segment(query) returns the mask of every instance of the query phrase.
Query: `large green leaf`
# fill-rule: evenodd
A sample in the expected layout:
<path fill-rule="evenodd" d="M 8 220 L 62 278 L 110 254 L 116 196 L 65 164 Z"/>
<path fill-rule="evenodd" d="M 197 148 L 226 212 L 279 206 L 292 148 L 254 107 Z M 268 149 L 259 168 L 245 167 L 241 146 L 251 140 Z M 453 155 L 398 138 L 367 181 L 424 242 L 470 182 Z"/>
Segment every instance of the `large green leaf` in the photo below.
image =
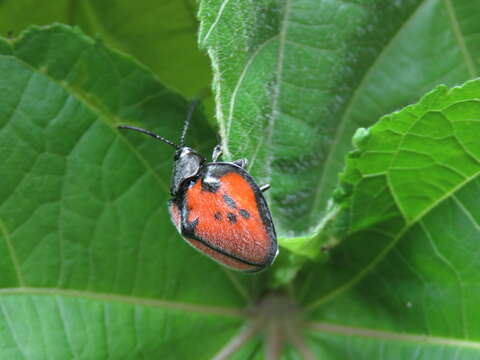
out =
<path fill-rule="evenodd" d="M 350 236 L 333 252 L 332 261 L 327 265 L 312 269 L 299 289 L 310 315 L 310 340 L 318 345 L 323 342 L 335 344 L 332 348 L 318 350 L 332 358 L 345 358 L 347 353 L 357 359 L 370 359 L 375 353 L 380 358 L 411 358 L 421 351 L 422 358 L 447 359 L 455 358 L 474 359 L 480 355 L 480 331 L 477 302 L 480 295 L 479 250 L 480 228 L 480 144 L 477 137 L 480 132 L 480 79 L 449 91 L 441 86 L 416 104 L 386 117 L 358 138 L 358 149 L 350 154 L 341 184 L 343 195 L 336 200 L 342 208 L 337 218 Z"/>
<path fill-rule="evenodd" d="M 162 352 L 172 359 L 189 358 L 190 351 L 196 352 L 200 349 L 187 346 L 189 337 L 195 337 L 204 357 L 214 354 L 242 323 L 242 308 L 247 301 L 238 290 L 247 286 L 211 261 L 194 251 L 180 239 L 170 221 L 166 209 L 173 150 L 163 144 L 136 135 L 122 136 L 114 126 L 120 123 L 133 123 L 142 120 L 142 125 L 173 139 L 178 138 L 188 103 L 158 83 L 152 74 L 127 57 L 118 55 L 76 30 L 55 26 L 44 29 L 32 29 L 13 42 L 1 41 L 0 70 L 1 113 L 0 122 L 1 184 L 0 188 L 1 308 L 0 326 L 2 330 L 0 358 L 46 358 L 51 359 L 120 357 L 127 353 L 136 358 Z M 212 131 L 198 115 L 193 121 L 195 138 L 204 140 L 200 149 L 211 148 Z M 196 334 L 199 330 L 203 333 L 201 340 Z"/>
<path fill-rule="evenodd" d="M 468 1 L 407 0 L 398 2 L 375 0 L 349 2 L 329 1 L 270 1 L 241 2 L 217 0 L 200 2 L 200 43 L 209 52 L 214 70 L 214 87 L 217 98 L 217 115 L 227 156 L 249 158 L 252 172 L 263 181 L 272 183 L 270 201 L 280 235 L 284 238 L 303 236 L 320 224 L 343 164 L 344 157 L 351 146 L 351 139 L 357 127 L 370 125 L 383 115 L 412 102 L 439 83 L 451 84 L 460 83 L 477 75 L 479 62 L 478 24 L 471 15 L 480 12 L 479 3 Z"/>

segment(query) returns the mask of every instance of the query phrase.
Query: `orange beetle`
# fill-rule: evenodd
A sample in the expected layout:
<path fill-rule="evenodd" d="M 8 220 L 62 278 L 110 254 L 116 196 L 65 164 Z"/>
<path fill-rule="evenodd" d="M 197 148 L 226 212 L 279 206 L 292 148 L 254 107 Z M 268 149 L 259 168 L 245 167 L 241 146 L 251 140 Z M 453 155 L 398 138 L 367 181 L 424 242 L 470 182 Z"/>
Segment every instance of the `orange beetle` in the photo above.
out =
<path fill-rule="evenodd" d="M 232 269 L 248 272 L 257 272 L 271 265 L 278 253 L 278 249 L 275 230 L 267 203 L 262 193 L 268 189 L 269 185 L 259 187 L 245 169 L 247 161 L 243 159 L 231 162 L 217 162 L 221 152 L 220 146 L 215 147 L 212 157 L 212 162 L 206 163 L 205 159 L 192 149 L 184 145 L 185 136 L 193 110 L 193 105 L 186 120 L 179 145 L 147 130 L 129 126 L 120 126 L 119 128 L 137 131 L 153 137 L 174 147 L 176 151 L 174 158 L 175 162 L 170 190 L 172 198 L 169 202 L 169 211 L 173 222 L 179 232 L 188 243 L 201 252 L 216 261 Z"/>

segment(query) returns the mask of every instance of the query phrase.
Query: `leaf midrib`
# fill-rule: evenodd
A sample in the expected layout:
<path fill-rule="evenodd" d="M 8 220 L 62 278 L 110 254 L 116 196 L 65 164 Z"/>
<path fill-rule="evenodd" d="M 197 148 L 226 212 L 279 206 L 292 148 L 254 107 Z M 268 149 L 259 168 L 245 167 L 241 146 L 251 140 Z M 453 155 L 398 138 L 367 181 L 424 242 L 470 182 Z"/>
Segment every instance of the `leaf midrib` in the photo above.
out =
<path fill-rule="evenodd" d="M 283 15 L 279 35 L 279 48 L 276 72 L 277 74 L 274 89 L 273 87 L 272 106 L 272 111 L 271 115 L 268 119 L 268 123 L 265 136 L 268 153 L 265 166 L 267 183 L 271 183 L 272 171 L 273 153 L 272 149 L 273 135 L 275 123 L 279 113 L 278 102 L 280 95 L 284 66 L 283 65 L 285 49 L 285 45 L 288 28 L 288 23 L 291 5 L 292 0 L 287 0 L 284 6 Z M 270 197 L 270 194 L 266 194 L 267 197 Z"/>
<path fill-rule="evenodd" d="M 61 296 L 68 297 L 83 298 L 108 302 L 124 303 L 128 305 L 150 307 L 200 313 L 210 315 L 217 315 L 233 317 L 246 318 L 247 314 L 242 308 L 232 308 L 217 306 L 212 306 L 195 304 L 149 298 L 144 298 L 132 296 L 114 294 L 110 293 L 95 293 L 90 291 L 76 290 L 68 290 L 55 288 L 37 287 L 19 287 L 17 288 L 6 288 L 0 289 L 0 296 L 15 295 L 43 295 L 56 297 Z"/>
<path fill-rule="evenodd" d="M 404 333 L 399 333 L 390 331 L 373 329 L 362 327 L 357 327 L 341 325 L 323 322 L 311 322 L 306 324 L 306 327 L 311 330 L 339 335 L 350 336 L 358 336 L 364 338 L 379 340 L 390 340 L 403 342 L 438 345 L 457 347 L 480 349 L 480 342 L 441 337 L 429 335 L 425 335 Z"/>
<path fill-rule="evenodd" d="M 339 139 L 342 135 L 345 127 L 352 111 L 352 107 L 359 95 L 361 91 L 365 86 L 367 80 L 378 62 L 384 57 L 387 50 L 398 37 L 402 31 L 418 14 L 423 6 L 429 1 L 423 0 L 412 13 L 409 18 L 405 21 L 403 25 L 398 28 L 397 31 L 385 45 L 371 65 L 364 74 L 353 94 L 352 94 L 340 120 L 331 147 L 330 147 L 325 161 L 324 170 L 321 175 L 318 186 L 315 193 L 312 207 L 310 213 L 310 222 L 312 222 L 316 219 L 312 219 L 317 215 L 316 209 L 317 210 L 320 194 L 324 193 L 325 189 L 323 189 L 330 175 L 328 170 L 331 166 L 332 161 L 334 161 L 333 156 L 336 148 L 339 143 Z"/>
<path fill-rule="evenodd" d="M 462 31 L 458 22 L 454 7 L 451 0 L 444 0 L 444 2 L 448 16 L 452 26 L 452 31 L 457 42 L 463 57 L 469 73 L 470 77 L 473 78 L 477 77 L 477 70 L 474 63 L 471 55 L 466 45 Z"/>

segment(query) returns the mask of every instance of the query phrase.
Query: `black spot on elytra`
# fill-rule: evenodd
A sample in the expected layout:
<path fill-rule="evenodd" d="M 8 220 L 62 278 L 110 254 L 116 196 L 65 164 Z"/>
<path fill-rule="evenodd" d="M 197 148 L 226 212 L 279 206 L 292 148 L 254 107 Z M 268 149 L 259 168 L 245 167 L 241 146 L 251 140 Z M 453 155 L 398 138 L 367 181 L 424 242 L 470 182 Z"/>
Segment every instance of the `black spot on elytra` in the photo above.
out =
<path fill-rule="evenodd" d="M 234 209 L 238 208 L 237 207 L 237 206 L 235 202 L 231 197 L 226 194 L 223 195 L 224 200 L 228 206 Z"/>
<path fill-rule="evenodd" d="M 188 237 L 194 237 L 195 235 L 195 230 L 199 222 L 199 220 L 197 217 L 195 220 L 191 222 L 187 220 L 183 225 L 182 228 L 182 235 Z"/>
<path fill-rule="evenodd" d="M 206 182 L 202 180 L 201 185 L 202 190 L 207 191 L 214 193 L 220 188 L 220 183 L 218 182 Z"/>
<path fill-rule="evenodd" d="M 250 215 L 248 211 L 244 209 L 240 209 L 239 212 L 241 215 L 242 216 L 246 219 L 247 219 L 251 216 Z"/>
<path fill-rule="evenodd" d="M 228 220 L 233 224 L 235 224 L 237 222 L 237 218 L 236 217 L 233 213 L 229 212 L 227 215 Z"/>
<path fill-rule="evenodd" d="M 216 213 L 215 211 L 214 217 L 215 219 L 221 221 L 222 219 L 222 215 L 221 213 L 217 211 Z"/>

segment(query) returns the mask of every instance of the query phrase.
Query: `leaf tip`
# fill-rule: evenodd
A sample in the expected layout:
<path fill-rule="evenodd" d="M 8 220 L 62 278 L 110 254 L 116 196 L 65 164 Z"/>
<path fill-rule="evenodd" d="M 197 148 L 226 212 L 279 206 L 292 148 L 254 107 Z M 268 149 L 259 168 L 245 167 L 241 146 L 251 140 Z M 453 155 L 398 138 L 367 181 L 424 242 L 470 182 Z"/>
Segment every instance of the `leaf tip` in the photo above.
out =
<path fill-rule="evenodd" d="M 360 127 L 362 128 L 358 128 L 353 136 L 352 140 L 353 146 L 357 149 L 361 150 L 365 145 L 367 143 L 370 136 L 370 132 L 369 129 Z"/>

